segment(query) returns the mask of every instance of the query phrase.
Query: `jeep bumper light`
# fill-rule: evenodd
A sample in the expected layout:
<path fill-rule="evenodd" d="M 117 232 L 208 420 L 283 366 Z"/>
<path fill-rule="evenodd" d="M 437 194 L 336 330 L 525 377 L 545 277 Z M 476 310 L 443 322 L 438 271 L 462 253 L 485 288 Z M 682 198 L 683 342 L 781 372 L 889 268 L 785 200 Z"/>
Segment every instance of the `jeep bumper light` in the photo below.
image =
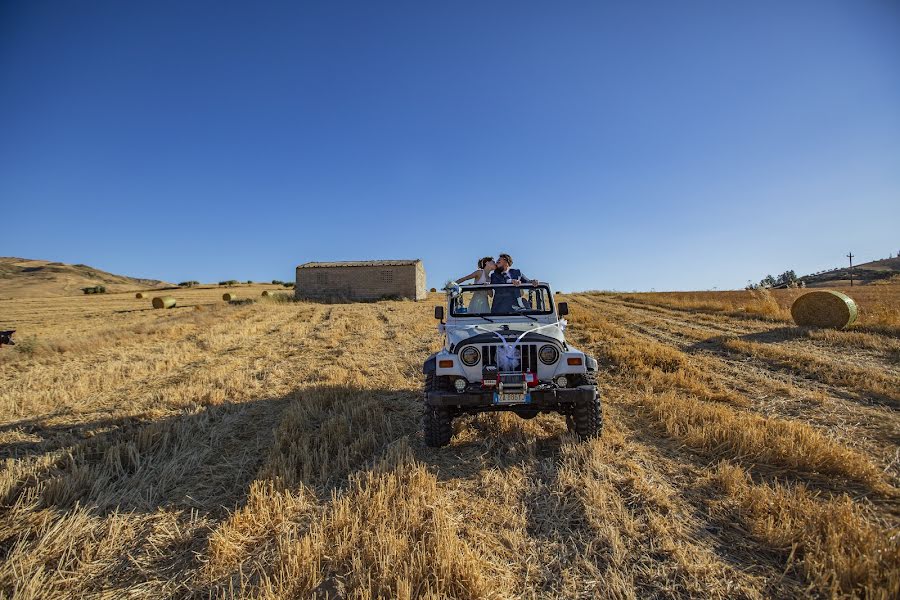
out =
<path fill-rule="evenodd" d="M 457 378 L 454 382 L 454 385 L 458 393 L 459 392 L 463 392 L 465 389 L 467 384 L 466 380 L 461 378 Z"/>
<path fill-rule="evenodd" d="M 563 376 L 559 376 L 556 380 L 556 384 L 561 388 L 566 388 L 568 385 L 568 381 L 567 377 Z"/>

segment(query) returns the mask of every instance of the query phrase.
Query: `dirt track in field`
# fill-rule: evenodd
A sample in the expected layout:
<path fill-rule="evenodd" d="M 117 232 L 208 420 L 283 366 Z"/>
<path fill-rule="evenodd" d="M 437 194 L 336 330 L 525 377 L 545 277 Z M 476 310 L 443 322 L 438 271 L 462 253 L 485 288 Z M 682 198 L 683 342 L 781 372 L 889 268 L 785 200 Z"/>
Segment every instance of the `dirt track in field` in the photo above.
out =
<path fill-rule="evenodd" d="M 898 338 L 869 331 L 814 333 L 782 322 L 635 302 L 626 296 L 571 294 L 569 340 L 600 359 L 605 426 L 602 439 L 580 444 L 568 435 L 562 418 L 547 414 L 528 421 L 507 414 L 458 418 L 451 447 L 425 449 L 419 431 L 421 361 L 440 344 L 429 303 L 322 304 L 265 302 L 235 307 L 219 302 L 219 290 L 191 290 L 181 303 L 202 307 L 153 312 L 126 295 L 0 302 L 0 308 L 28 352 L 3 348 L 0 354 L 0 456 L 5 460 L 0 475 L 0 597 L 232 597 L 737 598 L 863 596 L 886 599 L 900 593 L 900 444 Z"/>

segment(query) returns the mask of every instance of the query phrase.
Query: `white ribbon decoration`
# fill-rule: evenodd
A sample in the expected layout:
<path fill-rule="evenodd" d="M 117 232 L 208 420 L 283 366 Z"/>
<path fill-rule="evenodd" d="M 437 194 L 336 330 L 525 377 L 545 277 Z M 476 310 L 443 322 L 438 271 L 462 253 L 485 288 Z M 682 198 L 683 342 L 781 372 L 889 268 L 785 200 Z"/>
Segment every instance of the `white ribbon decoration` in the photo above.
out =
<path fill-rule="evenodd" d="M 521 352 L 516 348 L 506 344 L 504 339 L 504 344 L 497 349 L 496 357 L 498 369 L 501 371 L 513 371 L 518 370 Z"/>

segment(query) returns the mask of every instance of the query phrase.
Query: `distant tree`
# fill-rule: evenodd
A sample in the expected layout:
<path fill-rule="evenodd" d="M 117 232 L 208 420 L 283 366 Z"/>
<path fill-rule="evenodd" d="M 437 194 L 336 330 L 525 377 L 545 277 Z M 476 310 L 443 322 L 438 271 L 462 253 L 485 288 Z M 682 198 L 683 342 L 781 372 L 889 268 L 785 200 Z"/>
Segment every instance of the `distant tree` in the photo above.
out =
<path fill-rule="evenodd" d="M 283 281 L 275 279 L 274 278 L 271 282 L 272 285 L 283 285 L 284 283 Z"/>
<path fill-rule="evenodd" d="M 788 270 L 777 277 L 776 284 L 779 285 L 790 285 L 796 282 L 797 278 L 796 273 L 792 270 Z"/>
<path fill-rule="evenodd" d="M 252 284 L 253 282 L 252 280 L 248 280 L 247 279 L 246 284 Z"/>
<path fill-rule="evenodd" d="M 759 286 L 763 288 L 769 288 L 774 287 L 777 283 L 776 279 L 770 274 L 764 278 L 760 281 Z"/>
<path fill-rule="evenodd" d="M 178 283 L 179 288 L 180 287 L 193 287 L 199 285 L 199 281 L 190 280 L 192 281 L 185 281 Z"/>

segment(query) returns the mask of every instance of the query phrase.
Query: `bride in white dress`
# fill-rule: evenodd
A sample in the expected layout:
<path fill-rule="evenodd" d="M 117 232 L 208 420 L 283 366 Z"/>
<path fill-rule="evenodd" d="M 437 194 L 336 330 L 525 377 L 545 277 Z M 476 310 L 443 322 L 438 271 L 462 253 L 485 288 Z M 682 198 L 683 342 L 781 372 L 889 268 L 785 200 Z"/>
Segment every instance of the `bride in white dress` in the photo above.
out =
<path fill-rule="evenodd" d="M 484 257 L 478 261 L 478 269 L 470 274 L 457 280 L 456 283 L 463 283 L 469 280 L 474 280 L 474 284 L 478 285 L 490 283 L 490 276 L 492 271 L 496 269 L 496 264 L 493 257 Z M 468 312 L 473 313 L 486 313 L 490 312 L 490 307 L 489 300 L 490 290 L 478 290 L 473 293 L 468 308 Z"/>

